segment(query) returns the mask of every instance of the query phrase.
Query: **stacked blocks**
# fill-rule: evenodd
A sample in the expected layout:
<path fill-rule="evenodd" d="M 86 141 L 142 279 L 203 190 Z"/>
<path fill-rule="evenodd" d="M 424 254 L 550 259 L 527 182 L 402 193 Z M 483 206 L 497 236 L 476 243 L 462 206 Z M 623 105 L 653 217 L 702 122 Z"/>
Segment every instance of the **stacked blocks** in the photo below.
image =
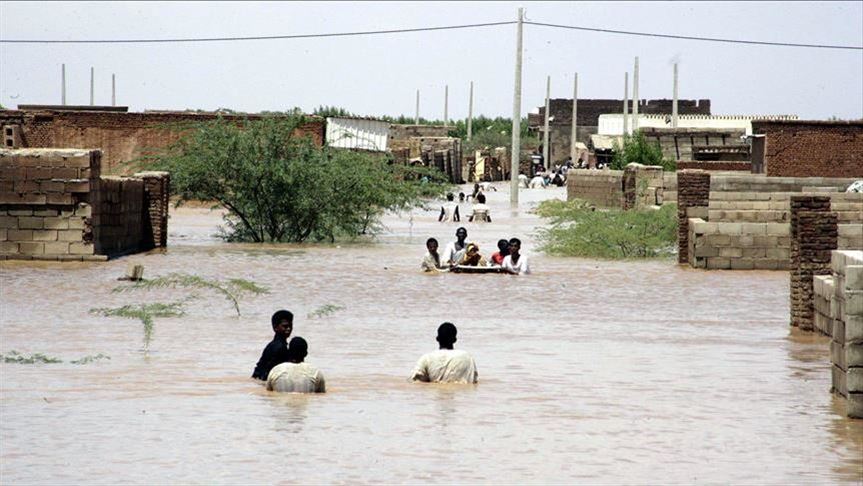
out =
<path fill-rule="evenodd" d="M 863 418 L 863 250 L 839 250 L 832 252 L 831 262 L 834 284 L 834 291 L 830 308 L 833 326 L 831 349 L 832 390 L 845 398 L 847 416 L 853 418 Z"/>
<path fill-rule="evenodd" d="M 711 174 L 698 170 L 685 170 L 677 173 L 678 227 L 678 263 L 690 263 L 689 246 L 689 218 L 705 218 L 710 196 Z"/>
<path fill-rule="evenodd" d="M 611 170 L 600 170 L 572 169 L 567 172 L 567 200 L 580 199 L 602 208 L 622 208 L 624 203 L 623 182 L 623 171 Z"/>
<path fill-rule="evenodd" d="M 791 325 L 806 330 L 814 330 L 814 307 L 813 302 L 814 292 L 813 276 L 830 274 L 831 251 L 837 249 L 838 219 L 835 213 L 830 212 L 830 198 L 825 196 L 792 196 L 791 201 L 791 270 L 790 274 L 791 314 Z"/>

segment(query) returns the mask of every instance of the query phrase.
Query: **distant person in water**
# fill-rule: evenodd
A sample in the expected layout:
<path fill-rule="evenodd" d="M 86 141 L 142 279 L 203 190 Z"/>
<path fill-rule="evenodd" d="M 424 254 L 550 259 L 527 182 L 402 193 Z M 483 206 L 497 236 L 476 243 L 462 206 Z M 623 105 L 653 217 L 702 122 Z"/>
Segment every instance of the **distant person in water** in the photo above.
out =
<path fill-rule="evenodd" d="M 521 241 L 517 238 L 512 238 L 509 242 L 509 254 L 504 259 L 502 265 L 505 271 L 511 274 L 515 274 L 520 275 L 529 274 L 530 270 L 527 257 L 521 254 L 520 255 Z"/>
<path fill-rule="evenodd" d="M 453 346 L 457 339 L 457 330 L 454 324 L 445 321 L 438 327 L 436 339 L 439 345 L 439 350 L 425 354 L 418 361 L 412 373 L 411 381 L 439 383 L 477 383 L 478 375 L 475 362 L 468 352 L 460 350 L 454 350 Z"/>
<path fill-rule="evenodd" d="M 455 242 L 450 242 L 445 249 L 442 255 L 442 264 L 449 266 L 457 264 L 457 263 L 462 257 L 467 245 L 466 241 L 467 235 L 467 230 L 463 227 L 459 227 L 456 231 L 455 235 L 457 239 Z"/>
<path fill-rule="evenodd" d="M 253 372 L 252 378 L 263 380 L 267 380 L 268 375 L 273 367 L 288 360 L 288 351 L 287 338 L 291 335 L 293 323 L 293 315 L 290 311 L 284 310 L 278 310 L 271 318 L 271 324 L 275 335 L 272 341 L 265 347 L 259 360 Z"/>
<path fill-rule="evenodd" d="M 490 209 L 486 202 L 486 196 L 480 192 L 476 199 L 477 202 L 472 206 L 472 211 L 469 217 L 469 222 L 491 222 Z"/>
<path fill-rule="evenodd" d="M 290 341 L 288 361 L 275 366 L 270 372 L 267 379 L 267 389 L 271 391 L 301 393 L 325 393 L 325 379 L 322 373 L 316 368 L 304 362 L 304 360 L 308 353 L 308 344 L 302 337 L 295 337 Z"/>
<path fill-rule="evenodd" d="M 502 266 L 504 258 L 509 254 L 509 242 L 505 239 L 500 239 L 497 244 L 499 251 L 492 254 L 491 257 L 491 265 L 496 266 Z"/>
<path fill-rule="evenodd" d="M 429 238 L 426 244 L 427 252 L 421 264 L 421 269 L 425 272 L 445 271 L 448 270 L 448 266 L 442 260 L 438 252 L 438 241 L 434 238 Z"/>
<path fill-rule="evenodd" d="M 448 221 L 460 222 L 459 208 L 458 204 L 454 202 L 454 193 L 447 193 L 447 202 L 441 206 L 441 211 L 439 217 L 439 222 L 450 222 Z"/>

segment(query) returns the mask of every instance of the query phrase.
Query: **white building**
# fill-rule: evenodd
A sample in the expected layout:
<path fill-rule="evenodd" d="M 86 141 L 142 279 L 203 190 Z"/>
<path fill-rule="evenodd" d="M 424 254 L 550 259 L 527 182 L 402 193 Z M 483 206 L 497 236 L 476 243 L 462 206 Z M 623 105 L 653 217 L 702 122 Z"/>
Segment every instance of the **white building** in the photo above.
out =
<path fill-rule="evenodd" d="M 366 118 L 334 117 L 328 117 L 326 125 L 326 144 L 331 147 L 365 150 L 380 152 L 386 151 L 389 134 L 390 123 L 376 119 Z"/>
<path fill-rule="evenodd" d="M 744 131 L 746 135 L 752 135 L 752 120 L 762 119 L 771 120 L 798 120 L 797 115 L 678 115 L 678 129 L 732 129 Z M 617 136 L 623 136 L 623 114 L 603 114 L 599 116 L 598 129 L 598 135 Z M 672 128 L 672 118 L 670 114 L 638 114 L 636 127 L 641 128 Z M 629 114 L 628 133 L 632 134 L 635 115 Z"/>

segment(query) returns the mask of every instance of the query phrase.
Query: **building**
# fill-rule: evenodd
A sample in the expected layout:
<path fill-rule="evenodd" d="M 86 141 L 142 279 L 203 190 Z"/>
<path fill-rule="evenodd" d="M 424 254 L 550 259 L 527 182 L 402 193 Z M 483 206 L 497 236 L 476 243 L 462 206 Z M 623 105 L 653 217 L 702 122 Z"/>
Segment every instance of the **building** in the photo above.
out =
<path fill-rule="evenodd" d="M 863 178 L 863 120 L 846 121 L 772 120 L 756 120 L 752 122 L 753 132 L 752 138 L 753 166 L 756 170 L 770 176 L 795 177 L 820 177 Z"/>

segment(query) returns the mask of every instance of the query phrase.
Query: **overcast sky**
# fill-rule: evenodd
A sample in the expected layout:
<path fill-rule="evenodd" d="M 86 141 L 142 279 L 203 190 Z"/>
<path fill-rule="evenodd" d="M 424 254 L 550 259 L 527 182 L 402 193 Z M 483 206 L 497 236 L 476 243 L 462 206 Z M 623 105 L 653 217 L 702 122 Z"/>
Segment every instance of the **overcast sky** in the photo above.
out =
<path fill-rule="evenodd" d="M 298 106 L 308 111 L 321 104 L 344 107 L 358 114 L 414 115 L 415 89 L 421 89 L 421 115 L 433 119 L 443 117 L 444 84 L 449 84 L 451 118 L 466 117 L 469 81 L 475 81 L 475 114 L 512 116 L 516 25 L 461 30 L 315 39 L 165 44 L 0 44 L 0 103 L 8 107 L 30 103 L 60 104 L 60 63 L 66 63 L 68 104 L 89 104 L 89 68 L 96 68 L 96 104 L 110 104 L 110 73 L 117 73 L 117 103 L 138 112 L 145 109 L 228 108 L 247 111 L 280 110 Z M 65 3 L 45 2 L 23 3 L 2 1 L 0 5 L 0 39 L 116 39 L 282 35 L 425 27 L 516 20 L 518 6 L 525 6 L 528 21 L 683 35 L 815 44 L 863 45 L 863 2 L 708 2 L 700 3 L 618 2 L 299 3 L 158 2 Z M 863 118 L 863 51 L 759 46 L 625 36 L 527 25 L 525 31 L 523 114 L 543 104 L 546 74 L 552 76 L 552 97 L 572 98 L 572 72 L 578 71 L 581 98 L 622 98 L 624 72 L 632 70 L 634 56 L 640 56 L 640 98 L 672 98 L 672 61 L 680 62 L 680 98 L 711 98 L 713 114 L 795 114 L 803 118 Z"/>

